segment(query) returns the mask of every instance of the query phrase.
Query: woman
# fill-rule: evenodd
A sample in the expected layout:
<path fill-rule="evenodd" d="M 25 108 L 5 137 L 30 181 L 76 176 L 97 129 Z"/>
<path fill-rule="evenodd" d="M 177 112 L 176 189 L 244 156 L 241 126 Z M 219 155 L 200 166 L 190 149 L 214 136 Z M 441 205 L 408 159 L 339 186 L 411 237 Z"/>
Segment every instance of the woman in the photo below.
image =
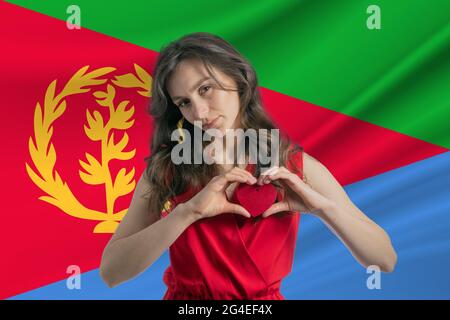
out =
<path fill-rule="evenodd" d="M 219 161 L 219 153 L 209 153 L 216 161 L 212 164 L 174 164 L 174 148 L 188 142 L 185 138 L 200 127 L 217 130 L 223 134 L 229 129 L 275 129 L 262 108 L 254 69 L 231 45 L 219 37 L 206 33 L 195 33 L 183 37 L 164 48 L 160 54 L 155 68 L 150 113 L 154 120 L 155 128 L 146 170 L 139 180 L 127 214 L 104 250 L 100 271 L 102 277 L 109 287 L 113 287 L 143 272 L 169 247 L 171 264 L 164 273 L 164 281 L 169 287 L 163 299 L 284 299 L 279 289 L 283 278 L 291 271 L 299 221 L 301 212 L 313 214 L 322 220 L 348 248 L 362 266 L 377 265 L 383 272 L 392 272 L 397 258 L 388 235 L 353 204 L 343 189 L 329 171 L 318 161 L 283 137 L 278 145 L 277 153 L 279 162 L 267 171 L 257 158 L 252 164 L 250 153 L 246 148 L 244 163 L 238 164 L 238 158 L 232 155 L 233 163 Z M 262 215 L 251 217 L 249 203 L 243 204 L 237 197 L 238 186 L 261 186 L 271 184 L 277 188 L 276 201 L 270 203 Z M 172 133 L 184 129 L 179 141 L 173 141 Z M 225 141 L 225 158 L 230 151 L 228 140 L 218 138 L 213 141 Z M 202 141 L 202 151 L 210 144 Z M 267 136 L 270 145 L 276 143 Z M 262 197 L 255 202 L 266 201 Z"/>

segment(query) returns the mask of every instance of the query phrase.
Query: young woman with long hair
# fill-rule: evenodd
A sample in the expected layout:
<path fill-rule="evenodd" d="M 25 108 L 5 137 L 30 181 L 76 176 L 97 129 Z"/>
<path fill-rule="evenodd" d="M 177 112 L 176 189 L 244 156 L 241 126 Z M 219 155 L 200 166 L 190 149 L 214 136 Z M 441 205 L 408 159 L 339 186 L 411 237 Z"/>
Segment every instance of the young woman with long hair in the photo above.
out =
<path fill-rule="evenodd" d="M 255 71 L 248 61 L 232 46 L 220 37 L 207 33 L 192 33 L 165 46 L 158 57 L 153 76 L 152 99 L 149 112 L 155 122 L 151 145 L 151 154 L 147 159 L 147 168 L 138 181 L 128 212 L 103 252 L 100 274 L 109 287 L 113 287 L 141 273 L 154 263 L 165 250 L 169 249 L 171 263 L 164 273 L 164 281 L 168 288 L 163 299 L 285 299 L 280 291 L 281 280 L 291 272 L 301 212 L 313 214 L 322 220 L 348 248 L 358 262 L 363 266 L 376 265 L 384 272 L 392 271 L 396 263 L 396 253 L 386 232 L 356 207 L 327 168 L 282 134 L 276 142 L 270 133 L 276 128 L 266 114 L 262 105 Z M 175 163 L 173 150 L 183 145 L 190 154 L 186 159 L 192 159 L 195 147 L 191 138 L 200 125 L 202 130 L 215 129 L 223 135 L 212 142 L 202 141 L 199 146 L 202 152 L 218 141 L 224 143 L 223 154 L 212 152 L 213 163 Z M 257 141 L 257 147 L 268 151 L 269 147 L 276 145 L 276 164 L 268 166 L 252 155 L 249 146 L 254 140 L 225 140 L 226 131 L 240 129 L 262 131 L 266 147 Z M 243 158 L 228 154 L 237 147 L 229 141 L 245 146 Z M 249 212 L 264 205 L 264 212 Z M 182 132 L 178 139 L 173 139 L 173 132 Z M 217 160 L 227 158 L 233 162 Z"/>

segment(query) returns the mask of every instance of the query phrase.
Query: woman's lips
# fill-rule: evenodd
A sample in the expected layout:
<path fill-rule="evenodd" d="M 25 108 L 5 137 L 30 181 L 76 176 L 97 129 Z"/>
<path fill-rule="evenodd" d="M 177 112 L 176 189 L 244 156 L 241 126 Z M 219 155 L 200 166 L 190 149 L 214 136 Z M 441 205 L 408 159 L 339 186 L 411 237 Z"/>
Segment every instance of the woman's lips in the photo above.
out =
<path fill-rule="evenodd" d="M 209 123 L 204 125 L 204 129 L 206 130 L 212 128 L 216 128 L 216 126 L 220 117 L 219 115 L 218 117 L 213 120 Z"/>

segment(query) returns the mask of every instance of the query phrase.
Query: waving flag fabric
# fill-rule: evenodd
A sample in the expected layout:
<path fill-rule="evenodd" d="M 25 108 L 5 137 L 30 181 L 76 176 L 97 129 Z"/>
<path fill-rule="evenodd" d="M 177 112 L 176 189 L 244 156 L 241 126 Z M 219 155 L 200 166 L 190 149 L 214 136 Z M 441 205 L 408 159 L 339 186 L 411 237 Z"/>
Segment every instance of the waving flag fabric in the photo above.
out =
<path fill-rule="evenodd" d="M 167 252 L 142 275 L 111 290 L 100 279 L 98 269 L 102 251 L 127 209 L 137 180 L 144 169 L 153 124 L 145 111 L 151 99 L 149 89 L 158 52 L 164 44 L 190 32 L 205 31 L 217 34 L 230 42 L 250 60 L 258 74 L 265 108 L 277 125 L 327 167 L 344 187 L 357 206 L 390 234 L 398 255 L 398 264 L 394 273 L 382 275 L 381 290 L 369 290 L 365 282 L 369 276 L 337 238 L 317 218 L 305 216 L 300 228 L 294 269 L 283 284 L 282 291 L 287 299 L 330 298 L 334 299 L 425 298 L 450 298 L 450 155 L 448 151 L 450 144 L 450 3 L 446 1 L 239 1 L 198 1 L 194 4 L 140 1 L 110 2 L 77 1 L 81 19 L 81 30 L 69 29 L 66 22 L 72 3 L 67 1 L 49 2 L 17 1 L 0 2 L 0 34 L 2 45 L 0 88 L 4 116 L 1 128 L 5 149 L 2 159 L 2 211 L 0 299 L 161 299 L 165 289 L 161 276 L 168 263 Z M 367 28 L 368 7 L 375 4 L 381 9 L 381 29 Z M 81 289 L 68 289 L 67 279 L 74 266 L 81 271 Z"/>

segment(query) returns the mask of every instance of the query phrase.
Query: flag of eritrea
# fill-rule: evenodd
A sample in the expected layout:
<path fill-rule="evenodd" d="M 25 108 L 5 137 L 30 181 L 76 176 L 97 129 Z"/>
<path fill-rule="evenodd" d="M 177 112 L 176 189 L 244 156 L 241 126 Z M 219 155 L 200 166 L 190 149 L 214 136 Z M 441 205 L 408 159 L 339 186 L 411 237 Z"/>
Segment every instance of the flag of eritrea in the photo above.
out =
<path fill-rule="evenodd" d="M 283 282 L 283 294 L 288 299 L 317 298 L 450 298 L 450 152 L 450 2 L 446 0 L 348 1 L 156 1 L 113 2 L 80 0 L 75 3 L 71 1 L 0 1 L 0 98 L 3 114 L 1 133 L 3 138 L 2 179 L 0 299 L 162 299 L 165 289 L 161 276 L 169 261 L 166 253 L 142 275 L 113 289 L 106 287 L 97 274 L 102 251 L 126 212 L 138 178 L 144 169 L 153 126 L 146 110 L 151 99 L 149 89 L 158 52 L 163 45 L 191 32 L 204 31 L 219 35 L 236 47 L 256 69 L 266 110 L 276 124 L 330 170 L 359 208 L 388 232 L 398 253 L 398 265 L 393 273 L 382 275 L 382 290 L 367 290 L 367 273 L 318 218 L 306 216 L 302 219 L 292 273 Z M 73 289 L 68 278 L 75 271 L 81 273 L 81 287 Z M 80 21 L 81 29 L 71 28 L 68 22 Z M 370 26 L 377 19 L 377 27 Z"/>

